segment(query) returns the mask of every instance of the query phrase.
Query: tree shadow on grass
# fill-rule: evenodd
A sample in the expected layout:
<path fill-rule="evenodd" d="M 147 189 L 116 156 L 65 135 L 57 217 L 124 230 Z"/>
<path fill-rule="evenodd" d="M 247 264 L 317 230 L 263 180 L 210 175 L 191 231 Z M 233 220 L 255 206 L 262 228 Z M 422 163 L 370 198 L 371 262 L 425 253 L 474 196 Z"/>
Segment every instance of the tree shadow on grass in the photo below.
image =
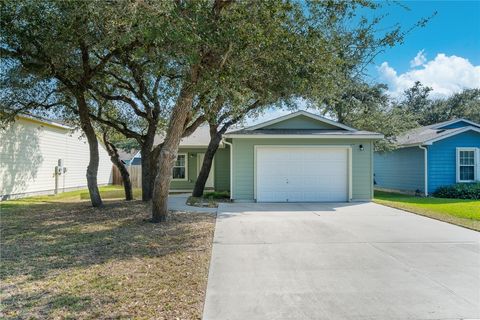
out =
<path fill-rule="evenodd" d="M 50 318 L 56 311 L 61 309 L 63 313 L 72 314 L 87 311 L 92 307 L 94 298 L 88 296 L 84 296 L 69 294 L 54 294 L 50 295 L 43 292 L 33 294 L 16 294 L 2 300 L 2 303 L 6 306 L 10 306 L 14 305 L 18 307 L 17 310 L 11 310 L 5 308 L 9 315 L 18 319 L 35 318 Z M 31 312 L 32 309 L 36 309 L 34 313 Z M 40 308 L 34 308 L 40 306 Z"/>
<path fill-rule="evenodd" d="M 38 280 L 58 270 L 76 267 L 84 267 L 103 263 L 107 261 L 151 257 L 158 257 L 181 251 L 196 250 L 198 245 L 197 239 L 204 236 L 205 229 L 195 227 L 195 224 L 212 221 L 212 216 L 207 214 L 181 213 L 172 213 L 167 224 L 152 224 L 145 221 L 149 216 L 149 205 L 139 201 L 127 202 L 113 201 L 107 202 L 104 208 L 91 208 L 88 203 L 57 203 L 49 205 L 33 205 L 2 212 L 1 236 L 2 244 L 2 263 L 0 267 L 0 279 L 18 276 L 26 276 L 28 280 Z"/>

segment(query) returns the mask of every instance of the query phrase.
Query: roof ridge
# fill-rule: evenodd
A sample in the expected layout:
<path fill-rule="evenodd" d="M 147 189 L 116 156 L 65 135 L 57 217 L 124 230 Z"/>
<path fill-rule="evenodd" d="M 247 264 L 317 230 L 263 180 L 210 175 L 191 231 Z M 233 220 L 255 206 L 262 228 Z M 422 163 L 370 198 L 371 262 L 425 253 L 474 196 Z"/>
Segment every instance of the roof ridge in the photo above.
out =
<path fill-rule="evenodd" d="M 341 123 L 334 120 L 329 119 L 323 116 L 304 110 L 297 110 L 297 111 L 278 117 L 250 126 L 243 128 L 246 130 L 255 130 L 277 123 L 293 118 L 297 116 L 302 115 L 311 118 L 315 120 L 324 122 L 330 125 L 335 126 L 344 130 L 353 132 L 358 130 Z"/>

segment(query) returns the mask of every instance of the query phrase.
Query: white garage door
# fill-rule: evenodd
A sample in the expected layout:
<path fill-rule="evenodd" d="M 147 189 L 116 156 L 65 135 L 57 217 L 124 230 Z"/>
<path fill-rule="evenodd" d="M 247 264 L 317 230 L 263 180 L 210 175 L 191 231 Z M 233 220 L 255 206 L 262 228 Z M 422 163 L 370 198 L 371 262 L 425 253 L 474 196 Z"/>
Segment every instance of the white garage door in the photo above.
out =
<path fill-rule="evenodd" d="M 257 147 L 256 158 L 256 197 L 258 202 L 343 202 L 348 200 L 348 150 L 344 148 L 304 147 Z"/>

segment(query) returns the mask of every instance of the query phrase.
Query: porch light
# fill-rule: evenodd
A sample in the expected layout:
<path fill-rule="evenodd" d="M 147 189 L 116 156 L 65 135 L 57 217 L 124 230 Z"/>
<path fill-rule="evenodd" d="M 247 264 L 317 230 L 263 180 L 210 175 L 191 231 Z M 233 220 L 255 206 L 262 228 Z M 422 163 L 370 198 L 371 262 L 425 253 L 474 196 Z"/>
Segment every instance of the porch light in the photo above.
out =
<path fill-rule="evenodd" d="M 364 148 L 362 144 L 360 144 L 359 147 L 360 151 L 364 151 Z"/>

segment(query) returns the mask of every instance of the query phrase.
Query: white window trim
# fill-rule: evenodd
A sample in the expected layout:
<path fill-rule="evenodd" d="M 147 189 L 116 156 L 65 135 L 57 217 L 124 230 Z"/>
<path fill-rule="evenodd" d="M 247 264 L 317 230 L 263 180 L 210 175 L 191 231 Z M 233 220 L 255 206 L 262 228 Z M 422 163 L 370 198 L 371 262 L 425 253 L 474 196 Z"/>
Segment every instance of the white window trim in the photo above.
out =
<path fill-rule="evenodd" d="M 185 178 L 180 178 L 182 179 L 177 178 L 173 178 L 173 168 L 175 168 L 175 164 L 172 168 L 172 181 L 187 181 L 188 179 L 188 153 L 178 153 L 177 156 L 178 159 L 178 156 L 183 155 L 185 156 Z"/>
<path fill-rule="evenodd" d="M 466 183 L 478 181 L 479 179 L 480 174 L 479 169 L 479 148 L 471 147 L 457 147 L 456 150 L 456 182 L 459 183 Z M 473 151 L 474 153 L 474 180 L 460 180 L 460 151 Z"/>

